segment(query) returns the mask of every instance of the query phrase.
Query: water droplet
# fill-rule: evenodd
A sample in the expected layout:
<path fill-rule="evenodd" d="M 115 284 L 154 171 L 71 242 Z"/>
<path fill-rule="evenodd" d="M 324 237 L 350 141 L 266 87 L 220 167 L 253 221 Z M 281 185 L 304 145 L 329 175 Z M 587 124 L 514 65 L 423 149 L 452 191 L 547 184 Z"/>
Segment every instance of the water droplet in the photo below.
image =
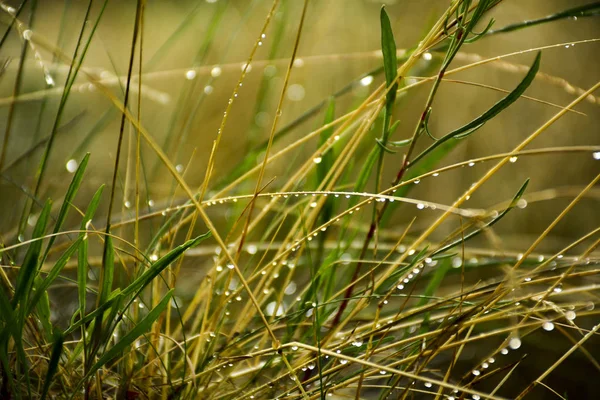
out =
<path fill-rule="evenodd" d="M 158 255 L 156 254 L 151 254 L 149 258 L 150 260 L 150 261 L 154 262 L 158 260 Z"/>
<path fill-rule="evenodd" d="M 381 369 L 379 373 L 382 375 L 385 375 L 386 373 L 386 371 L 382 370 Z"/>
<path fill-rule="evenodd" d="M 181 164 L 177 164 L 175 168 L 178 173 L 182 173 L 184 169 L 183 165 Z"/>
<path fill-rule="evenodd" d="M 22 35 L 25 40 L 30 40 L 33 32 L 31 30 L 27 29 L 28 30 L 23 31 Z"/>
<path fill-rule="evenodd" d="M 322 159 L 322 157 L 318 156 L 319 157 L 315 157 L 313 160 L 313 162 L 317 164 L 321 163 Z"/>
<path fill-rule="evenodd" d="M 124 204 L 125 208 L 130 208 L 131 206 L 131 202 L 127 200 L 123 202 L 125 203 Z"/>
<path fill-rule="evenodd" d="M 191 69 L 186 72 L 186 79 L 191 80 L 195 79 L 197 74 L 195 70 Z"/>
<path fill-rule="evenodd" d="M 595 160 L 600 160 L 600 151 L 596 151 L 598 152 L 594 152 L 592 155 Z"/>
<path fill-rule="evenodd" d="M 554 324 L 552 322 L 548 321 L 545 321 L 542 326 L 545 331 L 552 331 L 554 328 Z"/>
<path fill-rule="evenodd" d="M 211 76 L 215 78 L 220 76 L 222 72 L 221 68 L 218 66 L 216 66 L 211 69 Z"/>
<path fill-rule="evenodd" d="M 510 339 L 509 343 L 509 347 L 514 350 L 515 350 L 520 348 L 522 343 L 519 337 L 514 337 Z"/>
<path fill-rule="evenodd" d="M 276 312 L 275 312 L 276 302 L 270 302 L 266 307 L 265 314 L 268 316 L 272 316 L 275 314 L 275 316 L 282 316 L 284 313 L 284 309 L 282 304 L 280 304 L 277 308 Z M 292 350 L 296 351 L 299 347 L 293 345 Z"/>
<path fill-rule="evenodd" d="M 509 351 L 507 350 L 509 349 L 504 348 L 500 350 L 500 353 L 503 355 L 507 355 Z"/>
<path fill-rule="evenodd" d="M 521 208 L 522 209 L 526 208 L 528 204 L 526 200 L 524 199 L 519 199 L 517 203 L 517 207 Z"/>
<path fill-rule="evenodd" d="M 272 77 L 276 75 L 277 71 L 277 67 L 273 65 L 269 65 L 267 66 L 266 66 L 263 72 L 266 77 Z"/>
<path fill-rule="evenodd" d="M 52 86 L 56 85 L 55 84 L 55 82 L 51 75 L 48 73 L 46 73 L 45 76 L 45 80 L 47 84 L 47 85 Z"/>
<path fill-rule="evenodd" d="M 424 52 L 426 53 L 423 53 L 423 59 L 424 59 L 428 61 L 430 61 L 432 58 L 432 54 L 428 52 Z"/>
<path fill-rule="evenodd" d="M 514 157 L 510 157 L 509 160 L 511 163 L 515 163 L 518 159 L 518 157 L 516 156 L 512 156 Z"/>
<path fill-rule="evenodd" d="M 473 370 L 472 373 L 474 376 L 478 376 L 480 375 L 480 371 L 478 370 Z"/>
<path fill-rule="evenodd" d="M 299 84 L 293 84 L 291 85 L 290 85 L 287 91 L 287 97 L 292 101 L 300 101 L 304 99 L 305 95 L 305 90 L 303 86 Z"/>
<path fill-rule="evenodd" d="M 363 342 L 361 340 L 357 340 L 353 342 L 352 343 L 353 346 L 358 347 L 362 346 Z"/>
<path fill-rule="evenodd" d="M 420 182 L 420 180 L 418 179 L 413 182 L 415 184 L 419 184 Z"/>
<path fill-rule="evenodd" d="M 346 253 L 343 253 L 340 258 L 341 264 L 345 265 L 349 265 L 352 258 L 350 254 Z"/>
<path fill-rule="evenodd" d="M 216 270 L 217 272 L 221 272 L 223 270 L 222 266 L 218 265 L 216 268 Z"/>
<path fill-rule="evenodd" d="M 34 214 L 30 214 L 27 220 L 28 225 L 31 226 L 35 226 L 36 223 L 38 219 L 38 216 Z"/>
<path fill-rule="evenodd" d="M 293 65 L 295 67 L 300 68 L 304 66 L 304 60 L 300 58 L 298 58 L 294 60 Z"/>
<path fill-rule="evenodd" d="M 572 321 L 576 318 L 576 314 L 575 311 L 567 311 L 565 314 L 566 319 L 570 321 Z"/>
<path fill-rule="evenodd" d="M 78 166 L 78 162 L 74 159 L 70 159 L 66 164 L 66 168 L 68 172 L 73 173 L 77 170 Z"/>
<path fill-rule="evenodd" d="M 205 94 L 209 95 L 214 92 L 212 91 L 214 90 L 213 86 L 209 85 L 206 85 L 203 90 Z"/>
<path fill-rule="evenodd" d="M 291 281 L 285 289 L 284 293 L 287 295 L 291 295 L 295 293 L 297 289 L 297 284 L 293 281 Z"/>
<path fill-rule="evenodd" d="M 252 255 L 257 253 L 257 246 L 255 245 L 248 245 L 247 248 L 247 252 Z"/>
<path fill-rule="evenodd" d="M 317 207 L 317 202 L 312 202 L 311 204 L 310 202 L 310 207 L 313 208 Z"/>
<path fill-rule="evenodd" d="M 425 208 L 425 205 L 422 203 L 418 203 L 417 206 L 417 208 L 421 210 Z"/>
<path fill-rule="evenodd" d="M 261 41 L 259 41 L 258 44 L 258 46 L 262 46 L 263 42 Z"/>
<path fill-rule="evenodd" d="M 563 288 L 562 290 L 562 284 L 560 284 L 556 286 L 553 290 L 555 293 L 559 293 L 562 292 Z"/>
<path fill-rule="evenodd" d="M 474 166 L 476 164 L 473 162 L 469 162 L 468 165 L 470 167 Z"/>
<path fill-rule="evenodd" d="M 402 290 L 404 289 L 404 285 L 403 284 L 399 284 L 397 287 L 398 290 Z"/>
<path fill-rule="evenodd" d="M 425 382 L 424 385 L 425 387 L 430 388 L 432 387 L 432 383 L 430 382 Z"/>
<path fill-rule="evenodd" d="M 360 79 L 360 84 L 365 87 L 370 85 L 373 81 L 374 80 L 373 76 L 369 75 L 368 75 Z"/>

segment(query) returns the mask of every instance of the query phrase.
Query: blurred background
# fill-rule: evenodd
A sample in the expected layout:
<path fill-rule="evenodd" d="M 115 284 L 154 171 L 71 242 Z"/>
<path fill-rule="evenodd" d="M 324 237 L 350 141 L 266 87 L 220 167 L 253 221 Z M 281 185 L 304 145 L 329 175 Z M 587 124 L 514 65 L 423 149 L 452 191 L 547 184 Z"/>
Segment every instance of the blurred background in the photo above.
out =
<path fill-rule="evenodd" d="M 148 0 L 143 23 L 141 121 L 193 189 L 202 183 L 211 148 L 225 109 L 272 4 L 265 0 Z M 18 19 L 24 24 L 8 28 L 19 2 L 3 1 L 0 20 L 5 37 L 0 50 L 0 62 L 6 65 L 0 80 L 0 133 L 5 146 L 0 185 L 0 232 L 4 243 L 16 243 L 21 211 L 33 189 L 38 164 L 55 120 L 64 83 L 89 3 L 82 1 L 40 0 L 27 3 Z M 49 160 L 49 167 L 37 201 L 53 198 L 59 204 L 80 158 L 90 150 L 92 154 L 79 199 L 84 205 L 100 185 L 111 181 L 121 116 L 104 94 L 89 82 L 96 79 L 122 100 L 130 53 L 136 1 L 109 1 L 82 65 L 82 70 L 70 94 Z M 336 92 L 346 89 L 336 100 L 336 117 L 357 107 L 383 80 L 382 73 L 361 79 L 381 65 L 379 12 L 383 2 L 371 0 L 312 0 L 309 8 L 278 127 L 286 127 Z M 526 178 L 530 178 L 528 206 L 510 214 L 496 226 L 504 248 L 516 252 L 525 251 L 583 187 L 600 172 L 600 162 L 589 153 L 575 152 L 522 157 L 505 167 L 468 201 L 471 208 L 487 208 L 511 198 Z M 301 16 L 301 1 L 282 0 L 259 47 L 225 126 L 209 192 L 268 137 Z M 465 65 L 476 60 L 549 45 L 564 44 L 542 51 L 541 75 L 528 90 L 527 95 L 564 106 L 599 80 L 600 42 L 571 44 L 577 41 L 600 38 L 600 24 L 597 18 L 562 20 L 511 33 L 500 34 L 464 47 L 452 66 Z M 505 152 L 509 152 L 560 109 L 522 99 L 457 147 L 443 165 Z M 448 81 L 441 86 L 430 122 L 432 133 L 438 137 L 473 119 L 505 95 L 494 90 Z M 529 148 L 600 145 L 600 93 L 595 93 L 543 133 Z M 399 50 L 414 47 L 448 5 L 448 1 L 399 0 L 386 2 Z M 594 188 L 552 231 L 539 247 L 540 252 L 556 252 L 600 224 L 600 189 Z M 425 179 L 409 193 L 411 197 L 449 205 L 491 166 L 480 162 L 474 166 L 452 170 L 434 179 Z M 492 63 L 458 73 L 451 78 L 512 90 L 534 58 L 534 51 L 507 58 L 507 63 Z M 557 0 L 506 1 L 492 12 L 496 27 L 542 17 L 589 1 Z M 145 143 L 142 148 L 145 185 L 142 189 L 150 210 L 167 207 L 175 187 L 172 177 Z M 135 145 L 135 131 L 129 126 L 125 129 L 124 154 L 118 179 L 116 221 L 132 217 L 133 187 L 125 170 L 132 165 Z M 394 140 L 409 138 L 430 88 L 423 84 L 398 102 L 396 118 L 402 120 Z M 294 169 L 315 152 L 317 141 L 312 141 L 268 169 L 264 182 L 274 179 L 268 190 L 276 191 Z M 295 125 L 275 146 L 274 152 L 319 127 L 323 119 L 321 111 Z M 208 212 L 220 229 L 227 228 L 240 210 L 233 207 L 212 207 Z M 410 72 L 418 77 L 434 75 L 442 54 L 433 54 Z M 402 152 L 387 156 L 384 183 L 393 180 L 402 159 Z M 576 382 L 588 366 L 575 358 L 564 364 L 574 373 L 563 376 Z M 136 55 L 130 109 L 137 110 L 138 60 Z M 103 1 L 94 1 L 84 39 L 100 14 Z M 438 214 L 431 212 L 419 218 L 412 231 L 419 232 Z M 190 286 L 204 275 L 203 268 L 189 268 Z M 413 212 L 394 215 L 399 228 L 412 218 Z M 236 187 L 236 194 L 252 193 L 255 181 Z M 593 398 L 595 384 L 586 381 L 583 398 Z M 356 163 L 361 163 L 371 147 L 357 154 Z M 534 371 L 519 378 L 528 383 L 536 375 Z M 176 192 L 175 204 L 187 200 L 181 192 Z M 301 184 L 304 190 L 314 189 L 314 181 Z M 435 238 L 442 239 L 449 228 L 437 231 Z M 249 165 L 261 162 L 260 154 Z"/>
<path fill-rule="evenodd" d="M 192 188 L 202 183 L 209 153 L 225 108 L 270 7 L 270 1 L 148 1 L 144 20 L 142 122 L 176 165 L 187 166 L 186 179 Z M 32 26 L 10 30 L 2 47 L 2 60 L 9 63 L 0 81 L 0 131 L 6 137 L 9 112 L 13 114 L 3 169 L 2 196 L 12 204 L 22 204 L 24 190 L 31 189 L 35 169 L 44 146 L 38 146 L 51 132 L 68 66 L 49 49 L 60 48 L 65 55 L 72 57 L 88 2 L 38 1 L 33 14 L 27 4 L 19 19 Z M 356 82 L 337 102 L 338 116 L 355 106 L 383 79 L 380 73 L 369 86 L 362 86 L 357 79 L 381 65 L 379 19 L 380 1 L 365 0 L 311 1 L 279 127 L 283 127 L 332 94 Z M 216 160 L 213 183 L 233 169 L 243 154 L 268 138 L 301 11 L 301 2 L 282 0 L 232 110 Z M 120 117 L 110 102 L 81 73 L 69 98 L 50 158 L 50 172 L 41 189 L 45 196 L 64 192 L 68 179 L 67 163 L 94 148 L 86 181 L 90 194 L 112 174 Z M 527 177 L 531 177 L 530 191 L 586 185 L 597 172 L 600 164 L 591 157 L 573 153 L 525 157 L 502 171 L 470 200 L 473 207 L 486 207 L 510 198 Z M 110 1 L 107 6 L 82 66 L 92 79 L 100 79 L 117 96 L 122 98 L 124 82 L 114 77 L 126 77 L 135 9 L 135 1 Z M 599 43 L 593 42 L 544 50 L 540 71 L 567 81 L 536 80 L 527 94 L 560 105 L 567 105 L 577 94 L 576 88 L 588 89 L 597 79 Z M 559 110 L 547 105 L 521 100 L 454 150 L 448 163 L 509 151 Z M 600 23 L 594 18 L 554 22 L 517 32 L 497 35 L 465 47 L 455 66 L 464 65 L 480 56 L 484 58 L 537 47 L 600 37 Z M 437 98 L 430 128 L 439 136 L 477 116 L 503 95 L 492 90 L 458 83 L 444 83 Z M 600 135 L 599 104 L 594 97 L 576 107 L 587 116 L 570 113 L 532 143 L 533 148 L 598 144 Z M 386 1 L 399 49 L 413 48 L 446 6 L 448 1 Z M 513 233 L 507 239 L 514 248 L 522 248 L 569 202 L 569 196 L 557 196 L 507 218 L 499 227 Z M 442 180 L 425 180 L 410 196 L 449 204 L 486 170 L 487 164 L 445 173 Z M 491 13 L 497 27 L 554 13 L 586 1 L 532 0 L 525 2 L 505 1 Z M 544 245 L 557 246 L 598 225 L 595 200 L 583 200 L 564 223 L 559 224 Z M 452 78 L 511 90 L 525 73 L 502 65 L 489 64 L 459 73 Z M 163 199 L 172 189 L 172 178 L 150 150 L 143 146 L 148 198 Z M 408 138 L 428 92 L 428 84 L 411 91 L 409 101 L 401 101 L 396 114 L 402 122 L 395 138 Z M 296 127 L 276 148 L 280 148 L 318 127 L 322 117 L 319 113 Z M 4 232 L 20 217 L 12 208 L 0 208 L 0 223 Z M 429 77 L 440 58 L 436 54 L 417 71 Z M 396 154 L 386 164 L 390 179 L 396 173 L 402 154 Z M 529 65 L 535 54 L 528 53 L 506 59 L 511 63 Z M 15 81 L 23 51 L 26 58 L 14 103 Z M 289 160 L 270 170 L 266 179 L 285 173 Z M 94 2 L 88 25 L 94 24 L 103 2 Z M 22 31 L 30 29 L 34 38 L 25 48 Z M 308 157 L 315 149 L 312 142 L 304 149 Z M 137 109 L 137 95 L 133 93 L 130 106 Z M 18 8 L 17 2 L 6 1 L 4 6 Z M 5 28 L 10 19 L 5 11 L 2 17 Z M 119 194 L 126 203 L 128 193 Z M 131 144 L 132 130 L 125 142 Z"/>

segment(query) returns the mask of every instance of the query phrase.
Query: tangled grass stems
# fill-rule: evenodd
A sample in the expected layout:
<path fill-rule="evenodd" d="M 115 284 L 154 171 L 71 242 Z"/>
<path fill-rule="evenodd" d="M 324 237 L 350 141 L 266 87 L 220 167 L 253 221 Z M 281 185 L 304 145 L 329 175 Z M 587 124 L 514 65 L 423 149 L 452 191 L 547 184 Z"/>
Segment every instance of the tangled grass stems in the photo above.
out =
<path fill-rule="evenodd" d="M 575 142 L 542 142 L 557 126 L 597 128 L 596 91 L 600 85 L 547 73 L 538 53 L 530 67 L 507 60 L 511 57 L 576 45 L 583 53 L 597 44 L 597 37 L 531 47 L 486 58 L 470 48 L 472 42 L 500 43 L 501 34 L 597 17 L 600 8 L 596 2 L 494 30 L 491 16 L 510 6 L 501 0 L 452 0 L 413 47 L 397 50 L 397 20 L 379 9 L 378 50 L 311 54 L 305 48 L 328 18 L 322 3 L 255 0 L 245 8 L 234 30 L 229 24 L 238 11 L 228 0 L 193 6 L 162 45 L 153 43 L 151 27 L 158 5 L 138 0 L 128 32 L 127 63 L 105 48 L 113 70 L 94 64 L 95 46 L 114 10 L 108 2 L 90 2 L 79 18 L 74 52 L 65 39 L 72 29 L 61 19 L 58 45 L 36 21 L 36 1 L 17 10 L 1 2 L 9 28 L 20 41 L 19 67 L 3 69 L 2 79 L 11 80 L 12 95 L 1 95 L 0 107 L 9 107 L 0 160 L 7 209 L 0 237 L 0 397 L 5 398 L 307 399 L 352 398 L 518 399 L 572 396 L 574 387 L 549 377 L 568 376 L 574 361 L 600 372 L 597 351 L 599 232 L 596 220 L 581 217 L 583 208 L 598 201 L 596 162 L 600 157 L 600 146 L 582 133 Z M 447 113 L 453 106 L 440 91 L 461 102 L 466 90 L 482 105 L 499 96 L 503 98 L 457 130 Z M 185 33 L 205 15 L 210 15 L 203 38 L 189 48 L 194 60 L 157 68 L 159 60 L 169 59 Z M 296 106 L 317 76 L 303 73 L 308 67 L 340 75 L 341 85 L 324 85 L 327 96 L 307 99 L 300 113 Z M 520 76 L 519 85 L 482 83 L 450 77 L 480 67 Z M 117 117 L 116 157 L 91 141 Z M 530 133 L 525 138 L 507 134 L 501 124 L 513 114 L 519 117 L 538 107 L 542 111 L 517 125 Z M 554 179 L 551 160 L 570 160 L 577 173 L 566 185 Z M 16 134 L 25 115 L 35 116 L 38 130 L 28 146 Z M 468 151 L 464 161 L 455 149 L 479 141 L 480 129 L 490 138 L 489 152 Z M 54 160 L 67 155 L 66 172 L 74 175 L 67 187 L 48 178 L 57 171 Z M 92 92 L 109 105 L 79 108 L 73 98 Z M 64 141 L 99 114 L 77 149 Z M 566 103 L 538 89 L 552 86 L 577 97 Z M 236 75 L 223 99 L 213 93 L 215 82 L 227 86 L 221 74 Z M 230 50 L 241 43 L 242 64 L 210 49 Z M 335 72 L 339 62 L 365 63 L 346 74 Z M 186 77 L 183 89 L 163 85 L 169 79 Z M 539 209 L 543 215 L 535 226 L 525 217 Z M 237 142 L 246 146 L 243 154 L 230 155 Z M 546 175 L 528 169 L 530 164 L 543 165 Z M 38 73 L 47 84 L 41 89 L 33 84 Z M 214 130 L 207 110 L 217 107 Z M 257 114 L 246 127 L 242 113 Z M 156 104 L 173 114 L 156 115 Z M 73 9 L 65 1 L 63 18 Z M 41 100 L 40 113 L 30 108 Z M 426 101 L 419 97 L 429 84 Z M 253 32 L 246 42 L 240 32 Z"/>

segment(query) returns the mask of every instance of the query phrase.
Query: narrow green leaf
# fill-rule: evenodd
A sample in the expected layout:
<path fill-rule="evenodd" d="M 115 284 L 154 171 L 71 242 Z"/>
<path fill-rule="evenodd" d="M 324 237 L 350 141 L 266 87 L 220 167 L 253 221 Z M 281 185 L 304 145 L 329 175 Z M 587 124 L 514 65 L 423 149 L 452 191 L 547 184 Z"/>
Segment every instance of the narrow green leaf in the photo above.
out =
<path fill-rule="evenodd" d="M 104 257 L 105 263 L 103 267 L 103 273 L 102 286 L 99 293 L 99 304 L 103 304 L 105 302 L 112 290 L 113 281 L 114 277 L 114 248 L 112 238 L 110 235 L 107 235 L 105 239 L 105 253 Z"/>
<path fill-rule="evenodd" d="M 525 28 L 542 24 L 563 19 L 574 18 L 580 18 L 596 16 L 600 15 L 600 2 L 597 1 L 592 3 L 581 6 L 575 7 L 538 19 L 524 21 L 509 25 L 499 29 L 487 32 L 487 36 L 519 30 Z"/>
<path fill-rule="evenodd" d="M 31 312 L 48 288 L 52 283 L 59 275 L 62 270 L 70 258 L 78 248 L 82 240 L 80 237 L 69 247 L 57 261 L 46 277 L 36 286 L 29 304 L 29 308 L 27 314 Z"/>
<path fill-rule="evenodd" d="M 171 289 L 163 298 L 155 308 L 154 308 L 138 323 L 117 343 L 113 346 L 107 349 L 104 354 L 100 357 L 96 363 L 92 365 L 85 376 L 80 380 L 75 389 L 71 398 L 73 398 L 83 383 L 93 375 L 98 370 L 127 349 L 133 342 L 150 329 L 152 325 L 158 318 L 168 305 L 174 289 Z"/>
<path fill-rule="evenodd" d="M 397 59 L 396 46 L 390 21 L 386 11 L 385 12 L 385 7 L 382 7 L 380 13 L 381 35 L 381 42 L 384 66 L 384 71 L 386 79 L 386 83 L 387 87 L 392 86 L 395 82 L 397 74 Z M 395 96 L 395 91 L 391 91 Z"/>
<path fill-rule="evenodd" d="M 147 285 L 167 267 L 188 249 L 197 245 L 211 235 L 209 231 L 206 233 L 188 241 L 175 248 L 155 262 L 141 275 L 138 278 L 122 291 L 122 295 L 126 296 L 130 295 L 142 289 Z"/>
<path fill-rule="evenodd" d="M 96 308 L 91 312 L 79 320 L 73 323 L 65 330 L 64 334 L 68 335 L 72 333 L 81 326 L 97 318 L 102 315 L 116 303 L 118 303 L 123 298 L 121 291 L 117 288 L 112 292 L 108 298 L 103 304 Z"/>
<path fill-rule="evenodd" d="M 17 277 L 17 282 L 14 296 L 12 302 L 14 309 L 20 302 L 24 307 L 27 303 L 27 300 L 36 275 L 39 256 L 41 251 L 42 243 L 41 239 L 45 233 L 50 213 L 51 205 L 50 199 L 48 200 L 41 212 L 33 231 L 32 237 L 33 240 L 30 244 Z"/>
<path fill-rule="evenodd" d="M 390 20 L 383 6 L 380 13 L 381 33 L 381 44 L 383 57 L 384 69 L 388 91 L 386 95 L 386 105 L 384 115 L 383 131 L 381 141 L 382 149 L 386 150 L 387 142 L 391 130 L 390 127 L 392 114 L 398 86 L 396 81 L 398 65 L 397 64 L 396 46 Z M 380 162 L 379 160 L 377 180 L 380 172 L 379 166 L 381 164 L 383 153 L 380 153 Z"/>
<path fill-rule="evenodd" d="M 53 232 L 56 233 L 60 230 L 66 218 L 72 202 L 81 184 L 89 159 L 90 153 L 87 153 L 82 160 L 77 169 L 69 186 L 66 194 L 58 214 Z M 46 258 L 49 251 L 57 236 L 50 236 L 44 255 L 41 262 L 43 263 Z"/>
<path fill-rule="evenodd" d="M 64 338 L 62 333 L 58 330 L 56 330 L 55 335 L 55 339 L 52 347 L 52 351 L 47 370 L 46 376 L 42 390 L 41 400 L 44 400 L 47 396 L 52 380 L 58 369 L 58 366 L 63 349 Z"/>
<path fill-rule="evenodd" d="M 530 85 L 538 72 L 541 58 L 541 52 L 538 52 L 534 61 L 527 74 L 515 89 L 485 112 L 481 115 L 465 125 L 445 135 L 416 157 L 411 161 L 410 166 L 414 165 L 430 152 L 434 149 L 450 139 L 454 139 L 458 137 L 464 137 L 464 134 L 468 132 L 472 133 L 489 120 L 490 120 L 516 101 L 525 91 Z"/>
<path fill-rule="evenodd" d="M 492 226 L 505 216 L 508 212 L 514 208 L 523 195 L 529 183 L 529 179 L 527 179 L 513 198 L 511 202 L 508 207 L 484 226 L 445 246 L 435 251 L 432 256 L 442 253 L 476 236 L 486 229 Z"/>
<path fill-rule="evenodd" d="M 87 259 L 88 249 L 87 233 L 82 232 L 79 236 L 81 240 L 79 247 L 78 254 L 77 279 L 78 287 L 79 310 L 81 318 L 84 316 L 86 309 L 86 297 L 87 281 L 88 263 Z M 87 223 L 92 220 L 98 207 L 104 188 L 103 184 L 96 192 L 89 204 L 81 223 L 80 230 L 83 231 L 87 230 Z"/>

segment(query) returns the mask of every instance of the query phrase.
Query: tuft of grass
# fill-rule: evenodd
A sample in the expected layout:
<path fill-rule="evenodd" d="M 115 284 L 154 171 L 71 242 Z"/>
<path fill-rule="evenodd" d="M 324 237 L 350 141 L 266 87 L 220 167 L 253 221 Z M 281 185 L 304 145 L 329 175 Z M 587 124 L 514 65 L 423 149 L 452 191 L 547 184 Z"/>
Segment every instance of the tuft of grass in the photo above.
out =
<path fill-rule="evenodd" d="M 593 374 L 599 374 L 598 329 L 600 220 L 597 215 L 600 148 L 594 135 L 541 146 L 540 141 L 558 130 L 597 133 L 598 77 L 590 67 L 583 79 L 548 74 L 546 54 L 571 49 L 590 57 L 600 38 L 573 39 L 569 26 L 595 20 L 600 12 L 598 1 L 554 11 L 541 4 L 540 15 L 504 22 L 512 5 L 502 0 L 454 0 L 417 11 L 403 4 L 380 7 L 353 0 L 343 4 L 254 0 L 243 5 L 228 0 L 180 3 L 181 10 L 155 2 L 64 1 L 60 6 L 29 0 L 16 7 L 0 2 L 5 27 L 0 46 L 7 60 L 18 57 L 16 65 L 3 62 L 0 107 L 7 109 L 0 158 L 0 399 L 326 399 L 331 398 L 478 399 L 594 397 Z M 327 53 L 308 50 L 331 27 L 343 27 L 346 9 L 363 23 L 369 51 L 343 52 L 344 43 L 326 43 Z M 565 40 L 527 46 L 530 32 L 552 32 Z M 399 22 L 418 21 L 422 14 L 435 15 L 427 30 Z M 576 59 L 564 59 L 560 67 L 581 68 Z M 506 37 L 517 38 L 518 50 L 506 48 Z M 484 70 L 484 83 L 472 77 Z M 350 48 L 364 50 L 357 41 Z"/>

